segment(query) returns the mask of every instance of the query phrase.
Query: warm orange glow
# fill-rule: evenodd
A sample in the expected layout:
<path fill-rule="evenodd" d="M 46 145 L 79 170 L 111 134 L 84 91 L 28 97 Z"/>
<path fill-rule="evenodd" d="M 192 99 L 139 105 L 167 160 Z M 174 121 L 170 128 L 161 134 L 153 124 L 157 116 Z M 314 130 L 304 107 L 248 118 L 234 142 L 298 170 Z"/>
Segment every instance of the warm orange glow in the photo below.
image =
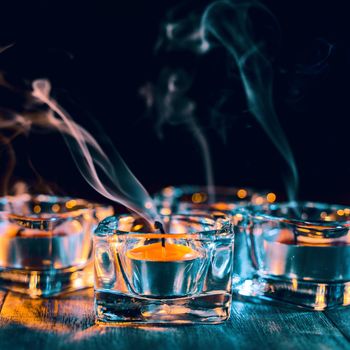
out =
<path fill-rule="evenodd" d="M 59 298 L 44 299 L 40 298 L 36 299 L 24 298 L 20 294 L 16 294 L 11 292 L 7 293 L 6 298 L 3 304 L 1 312 L 2 321 L 14 324 L 23 329 L 33 330 L 36 332 L 46 332 L 50 331 L 63 336 L 73 332 L 74 335 L 78 334 L 76 322 L 66 322 L 67 319 L 83 319 L 88 314 L 93 313 L 93 288 L 89 288 L 84 290 L 64 295 Z M 94 322 L 91 318 L 86 326 L 93 326 Z M 43 314 L 49 314 L 51 317 L 43 317 Z M 84 329 L 84 335 L 91 328 Z"/>
<path fill-rule="evenodd" d="M 164 188 L 162 192 L 163 192 L 163 194 L 167 197 L 171 197 L 173 195 L 174 191 L 173 187 L 168 187 Z"/>
<path fill-rule="evenodd" d="M 259 198 L 258 196 L 255 200 L 255 204 L 258 205 L 262 205 L 264 202 L 264 198 L 259 196 Z"/>
<path fill-rule="evenodd" d="M 270 203 L 274 203 L 276 201 L 276 197 L 275 193 L 271 193 L 273 192 L 269 193 L 268 193 L 266 197 L 268 202 Z"/>
<path fill-rule="evenodd" d="M 292 290 L 295 290 L 295 292 L 298 288 L 298 280 L 296 278 L 292 278 Z"/>
<path fill-rule="evenodd" d="M 98 220 L 98 221 L 102 221 L 105 218 L 114 214 L 114 210 L 113 207 L 109 206 L 101 206 L 97 205 L 95 208 L 95 214 Z"/>
<path fill-rule="evenodd" d="M 243 215 L 239 213 L 235 215 L 235 218 L 239 219 L 237 220 L 242 220 L 243 219 Z"/>
<path fill-rule="evenodd" d="M 321 212 L 320 216 L 323 220 L 324 219 L 327 217 L 327 213 L 325 212 Z"/>
<path fill-rule="evenodd" d="M 148 201 L 145 203 L 145 208 L 147 209 L 151 209 L 153 207 L 152 202 Z"/>
<path fill-rule="evenodd" d="M 70 200 L 65 204 L 68 209 L 70 209 L 76 206 L 77 205 L 77 201 L 73 199 L 71 200 Z"/>
<path fill-rule="evenodd" d="M 343 216 L 344 214 L 344 210 L 340 209 L 337 211 L 337 215 L 339 216 Z"/>
<path fill-rule="evenodd" d="M 141 238 L 152 239 L 160 239 L 164 238 L 175 239 L 188 239 L 192 237 L 193 239 L 193 234 L 179 233 L 170 233 L 172 234 L 166 233 L 165 234 L 159 233 L 145 233 L 145 235 L 143 235 L 139 233 L 128 233 L 128 237 L 133 238 Z M 174 225 L 176 231 L 176 226 L 173 224 L 173 229 L 174 231 Z M 183 226 L 181 226 L 182 231 L 183 230 Z"/>
<path fill-rule="evenodd" d="M 41 206 L 39 205 L 35 205 L 33 209 L 34 213 L 39 214 L 41 211 Z"/>
<path fill-rule="evenodd" d="M 160 214 L 165 215 L 170 215 L 171 213 L 171 209 L 169 208 L 163 208 L 160 210 Z"/>
<path fill-rule="evenodd" d="M 204 193 L 194 193 L 192 196 L 192 202 L 197 204 L 200 203 L 204 202 L 207 198 L 207 195 Z"/>
<path fill-rule="evenodd" d="M 349 305 L 350 303 L 350 286 L 346 285 L 344 288 L 344 292 L 343 305 Z"/>
<path fill-rule="evenodd" d="M 139 224 L 138 224 L 134 226 L 132 230 L 133 231 L 137 231 L 141 230 L 144 226 L 145 225 Z"/>
<path fill-rule="evenodd" d="M 60 208 L 60 205 L 59 204 L 56 204 L 52 205 L 52 211 L 56 213 L 59 212 Z"/>
<path fill-rule="evenodd" d="M 319 284 L 318 288 L 317 286 L 315 305 L 315 310 L 323 310 L 326 305 L 325 299 L 326 295 L 326 288 L 325 284 Z"/>
<path fill-rule="evenodd" d="M 344 209 L 344 211 L 345 215 L 349 215 L 350 213 L 350 209 L 348 208 Z"/>
<path fill-rule="evenodd" d="M 164 262 L 171 261 L 176 261 L 191 260 L 199 257 L 199 253 L 195 251 L 191 248 L 187 246 L 178 244 L 165 244 L 165 247 L 160 243 L 155 243 L 138 247 L 127 251 L 126 256 L 131 259 L 137 260 L 156 261 Z"/>
<path fill-rule="evenodd" d="M 219 211 L 223 211 L 230 210 L 231 208 L 229 204 L 222 202 L 218 202 L 214 204 L 213 207 L 214 208 Z"/>
<path fill-rule="evenodd" d="M 243 215 L 239 213 L 237 215 L 236 213 L 233 217 L 233 223 L 236 225 L 243 220 Z"/>
<path fill-rule="evenodd" d="M 247 196 L 247 191 L 244 189 L 239 189 L 237 192 L 237 194 L 238 198 L 243 199 Z"/>

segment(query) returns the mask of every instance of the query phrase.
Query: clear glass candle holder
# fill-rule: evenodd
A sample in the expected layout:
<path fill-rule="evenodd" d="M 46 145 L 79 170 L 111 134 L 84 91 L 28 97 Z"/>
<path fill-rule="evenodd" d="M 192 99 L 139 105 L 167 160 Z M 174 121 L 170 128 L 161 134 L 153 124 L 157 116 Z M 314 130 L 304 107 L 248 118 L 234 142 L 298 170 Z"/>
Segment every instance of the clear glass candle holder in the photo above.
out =
<path fill-rule="evenodd" d="M 109 217 L 100 223 L 94 235 L 95 255 L 95 305 L 97 321 L 104 324 L 135 323 L 217 323 L 229 319 L 232 294 L 233 242 L 233 232 L 231 222 L 226 218 L 216 218 L 210 215 L 201 216 L 195 215 L 174 215 L 162 216 L 165 233 L 158 233 L 152 226 L 139 217 L 132 215 L 126 215 L 118 217 Z"/>
<path fill-rule="evenodd" d="M 276 194 L 269 192 L 262 192 L 260 193 L 248 188 L 224 187 L 216 186 L 212 187 L 187 185 L 187 186 L 174 187 L 170 186 L 164 188 L 159 192 L 154 195 L 155 202 L 161 213 L 168 214 L 172 212 L 180 212 L 188 210 L 209 211 L 209 212 L 218 211 L 230 213 L 237 207 L 251 205 L 260 205 L 268 203 L 272 203 L 276 201 Z"/>
<path fill-rule="evenodd" d="M 20 195 L 22 196 L 4 197 L 0 199 L 0 288 L 26 294 L 31 297 L 45 297 L 59 294 L 63 292 L 85 288 L 93 285 L 92 242 L 92 233 L 97 224 L 97 219 L 113 213 L 112 207 L 94 205 L 83 200 L 66 197 L 60 197 L 44 195 Z"/>
<path fill-rule="evenodd" d="M 270 300 L 289 305 L 318 310 L 350 305 L 350 208 L 343 206 L 309 202 L 297 203 L 293 202 L 261 206 L 251 210 L 246 210 L 237 214 L 241 220 L 237 220 L 236 233 L 236 239 L 239 243 L 238 248 L 235 253 L 235 263 L 233 285 L 234 292 L 242 296 Z"/>

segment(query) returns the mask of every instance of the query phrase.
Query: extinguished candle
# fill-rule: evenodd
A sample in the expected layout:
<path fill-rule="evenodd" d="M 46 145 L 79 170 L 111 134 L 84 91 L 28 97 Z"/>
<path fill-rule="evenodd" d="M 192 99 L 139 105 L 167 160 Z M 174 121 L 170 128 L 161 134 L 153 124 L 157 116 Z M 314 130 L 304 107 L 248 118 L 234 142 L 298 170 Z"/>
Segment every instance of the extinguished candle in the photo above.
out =
<path fill-rule="evenodd" d="M 178 244 L 173 244 L 167 243 L 163 245 L 162 243 L 151 243 L 153 244 L 146 245 L 132 249 L 127 252 L 127 256 L 132 259 L 138 260 L 151 261 L 165 262 L 191 260 L 196 258 L 200 255 L 190 247 Z"/>
<path fill-rule="evenodd" d="M 200 262 L 201 254 L 187 245 L 171 243 L 166 241 L 172 236 L 165 233 L 161 226 L 157 224 L 154 226 L 164 233 L 156 235 L 161 241 L 136 247 L 131 249 L 126 252 L 126 258 L 129 260 L 131 267 L 135 292 L 141 295 L 150 296 L 157 298 L 164 297 L 190 295 L 195 285 L 196 277 L 200 268 L 201 260 Z M 151 234 L 150 238 L 155 236 Z"/>
<path fill-rule="evenodd" d="M 54 230 L 47 231 L 22 227 L 13 223 L 7 222 L 3 222 L 0 226 L 0 267 L 5 268 L 28 269 L 35 269 L 40 270 L 50 268 L 63 268 L 84 263 L 88 258 L 91 247 L 90 241 L 86 239 L 87 234 L 81 224 L 78 220 L 72 220 L 63 223 Z"/>
<path fill-rule="evenodd" d="M 350 238 L 346 235 L 338 239 L 323 237 L 298 235 L 296 232 L 288 229 L 273 229 L 264 235 L 264 244 L 265 252 L 262 260 L 264 268 L 264 272 L 270 275 L 304 280 L 333 281 L 350 280 Z M 312 228 L 317 230 L 317 227 Z"/>

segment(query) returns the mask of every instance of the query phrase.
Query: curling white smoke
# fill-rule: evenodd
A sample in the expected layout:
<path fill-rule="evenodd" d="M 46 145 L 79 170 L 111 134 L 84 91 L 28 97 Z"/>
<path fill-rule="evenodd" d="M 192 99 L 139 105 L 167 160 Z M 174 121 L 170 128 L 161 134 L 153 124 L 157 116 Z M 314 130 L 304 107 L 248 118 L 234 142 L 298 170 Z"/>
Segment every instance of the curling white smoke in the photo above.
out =
<path fill-rule="evenodd" d="M 181 125 L 185 126 L 196 143 L 200 154 L 202 158 L 208 194 L 209 194 L 209 201 L 214 201 L 214 176 L 209 144 L 208 144 L 205 133 L 199 125 L 196 114 L 196 103 L 186 96 L 191 84 L 191 79 L 187 73 L 181 69 L 163 69 L 160 75 L 158 83 L 155 87 L 148 85 L 140 91 L 145 98 L 148 106 L 155 108 L 156 118 L 155 130 L 161 139 L 163 136 L 163 127 L 167 124 L 176 126 Z"/>
<path fill-rule="evenodd" d="M 92 135 L 82 127 L 73 121 L 69 114 L 50 96 L 50 84 L 48 80 L 35 80 L 33 83 L 33 90 L 32 95 L 41 102 L 45 104 L 50 108 L 51 112 L 48 119 L 51 127 L 55 128 L 61 132 L 66 142 L 78 168 L 81 174 L 90 185 L 98 192 L 105 197 L 111 200 L 119 203 L 136 212 L 153 223 L 158 217 L 155 207 L 151 198 L 145 189 L 132 173 L 119 154 L 113 148 L 113 163 L 109 158 Z"/>
<path fill-rule="evenodd" d="M 184 18 L 167 23 L 165 37 L 169 50 L 186 49 L 198 54 L 204 54 L 214 48 L 223 46 L 232 58 L 237 66 L 244 89 L 249 110 L 253 114 L 286 162 L 289 170 L 285 179 L 289 199 L 293 200 L 296 194 L 298 186 L 298 174 L 293 154 L 279 121 L 274 107 L 272 95 L 273 70 L 270 62 L 264 51 L 264 46 L 261 42 L 257 43 L 255 39 L 256 28 L 252 19 L 252 11 L 257 11 L 273 18 L 268 9 L 257 1 L 251 0 L 223 0 L 212 3 L 200 13 L 196 15 L 191 14 Z"/>
<path fill-rule="evenodd" d="M 298 186 L 298 174 L 293 154 L 279 121 L 274 107 L 272 95 L 272 86 L 273 70 L 270 62 L 264 54 L 260 45 L 254 42 L 253 29 L 253 25 L 250 14 L 251 9 L 257 9 L 269 14 L 267 9 L 257 2 L 249 1 L 218 1 L 209 6 L 203 15 L 201 23 L 204 42 L 209 42 L 206 38 L 209 35 L 216 39 L 227 49 L 229 53 L 234 59 L 239 70 L 245 91 L 249 108 L 289 166 L 289 175 L 286 179 L 287 191 L 290 200 L 294 200 Z"/>
<path fill-rule="evenodd" d="M 11 141 L 19 134 L 27 133 L 34 127 L 59 131 L 63 136 L 67 144 L 77 166 L 80 172 L 85 179 L 95 190 L 108 199 L 112 201 L 117 202 L 137 213 L 151 222 L 154 222 L 158 217 L 155 207 L 151 198 L 145 189 L 132 173 L 127 166 L 117 151 L 111 145 L 112 161 L 106 154 L 94 137 L 85 129 L 74 121 L 72 118 L 50 95 L 51 86 L 48 80 L 35 80 L 32 85 L 33 90 L 32 95 L 35 99 L 35 103 L 45 104 L 49 109 L 42 111 L 37 111 L 21 115 L 12 111 L 7 111 L 1 114 L 0 121 L 0 129 L 5 129 L 12 134 L 8 137 L 1 135 L 3 143 L 8 147 L 9 161 L 7 172 L 5 178 L 6 186 L 15 160 L 15 155 L 11 146 Z"/>

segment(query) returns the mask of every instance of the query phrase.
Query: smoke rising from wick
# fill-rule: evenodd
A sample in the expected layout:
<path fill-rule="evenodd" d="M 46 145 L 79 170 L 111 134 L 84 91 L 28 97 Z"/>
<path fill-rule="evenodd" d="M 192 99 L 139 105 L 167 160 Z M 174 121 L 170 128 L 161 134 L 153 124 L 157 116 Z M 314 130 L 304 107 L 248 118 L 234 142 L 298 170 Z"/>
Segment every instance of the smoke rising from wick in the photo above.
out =
<path fill-rule="evenodd" d="M 188 129 L 197 144 L 201 154 L 205 172 L 205 180 L 208 188 L 209 200 L 213 200 L 214 180 L 213 170 L 209 146 L 204 132 L 198 123 L 196 113 L 196 104 L 187 95 L 192 83 L 192 79 L 184 69 L 176 69 L 166 68 L 161 71 L 159 79 L 155 86 L 147 85 L 140 90 L 141 94 L 145 97 L 146 103 L 149 108 L 154 107 L 156 115 L 155 129 L 160 139 L 163 137 L 163 129 L 166 124 L 174 126 L 181 125 L 185 125 Z"/>
<path fill-rule="evenodd" d="M 108 150 L 112 155 L 111 160 L 107 155 L 91 133 L 75 122 L 72 118 L 50 95 L 51 87 L 48 80 L 43 79 L 32 82 L 32 91 L 28 99 L 33 107 L 33 111 L 22 115 L 8 109 L 0 114 L 0 129 L 11 132 L 11 136 L 6 138 L 2 135 L 3 141 L 8 148 L 9 158 L 5 185 L 7 185 L 15 160 L 15 156 L 11 146 L 11 141 L 20 134 L 27 134 L 33 127 L 54 130 L 61 133 L 81 174 L 88 183 L 99 193 L 110 200 L 121 204 L 153 223 L 158 217 L 153 201 L 145 189 L 128 168 L 119 154 L 111 144 Z M 42 109 L 42 104 L 49 108 Z"/>
<path fill-rule="evenodd" d="M 45 103 L 56 115 L 60 117 L 67 132 L 62 133 L 77 166 L 81 174 L 90 185 L 98 192 L 105 197 L 111 200 L 122 204 L 142 216 L 146 216 L 149 221 L 153 222 L 158 216 L 151 198 L 141 184 L 131 172 L 119 154 L 113 149 L 113 164 L 92 135 L 86 130 L 74 122 L 70 116 L 55 100 L 50 97 L 50 83 L 46 80 L 37 80 L 33 82 L 33 96 L 43 103 Z M 104 173 L 102 181 L 100 172 Z"/>
<path fill-rule="evenodd" d="M 289 169 L 285 179 L 289 199 L 294 201 L 298 186 L 298 174 L 293 154 L 279 121 L 274 107 L 272 93 L 273 71 L 272 66 L 265 52 L 265 45 L 255 39 L 256 30 L 252 18 L 252 11 L 257 11 L 265 16 L 273 18 L 269 10 L 257 1 L 251 0 L 223 0 L 211 3 L 203 11 L 196 14 L 187 15 L 179 20 L 169 21 L 165 27 L 165 40 L 168 50 L 185 49 L 190 50 L 196 54 L 203 54 L 215 48 L 224 47 L 238 69 L 244 90 L 248 107 L 285 161 Z"/>
<path fill-rule="evenodd" d="M 294 200 L 298 186 L 298 174 L 293 154 L 279 121 L 274 107 L 272 95 L 272 84 L 273 70 L 270 62 L 262 51 L 263 45 L 254 42 L 253 29 L 250 12 L 254 8 L 262 11 L 268 14 L 268 10 L 259 3 L 251 1 L 219 1 L 210 5 L 206 10 L 202 18 L 201 24 L 204 35 L 204 41 L 207 41 L 206 37 L 210 35 L 222 44 L 233 58 L 239 70 L 245 91 L 248 105 L 251 112 L 256 118 L 286 162 L 289 167 L 289 175 L 286 179 L 287 189 L 288 195 L 290 200 Z"/>

